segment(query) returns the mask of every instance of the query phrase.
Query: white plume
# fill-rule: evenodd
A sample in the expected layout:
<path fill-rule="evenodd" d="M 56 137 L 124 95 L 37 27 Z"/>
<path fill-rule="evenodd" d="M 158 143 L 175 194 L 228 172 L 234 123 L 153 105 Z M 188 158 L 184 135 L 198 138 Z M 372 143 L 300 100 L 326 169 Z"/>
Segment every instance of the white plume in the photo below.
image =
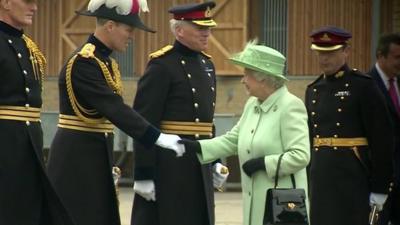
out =
<path fill-rule="evenodd" d="M 105 0 L 91 0 L 88 5 L 88 11 L 93 12 L 97 10 L 102 5 L 107 1 Z"/>
<path fill-rule="evenodd" d="M 117 7 L 116 8 L 116 10 L 118 14 L 123 15 L 128 15 L 131 11 L 133 2 L 131 1 L 133 0 L 105 0 L 106 7 L 111 8 Z"/>
<path fill-rule="evenodd" d="M 138 0 L 139 2 L 139 7 L 142 12 L 149 12 L 149 8 L 147 2 L 147 0 Z"/>

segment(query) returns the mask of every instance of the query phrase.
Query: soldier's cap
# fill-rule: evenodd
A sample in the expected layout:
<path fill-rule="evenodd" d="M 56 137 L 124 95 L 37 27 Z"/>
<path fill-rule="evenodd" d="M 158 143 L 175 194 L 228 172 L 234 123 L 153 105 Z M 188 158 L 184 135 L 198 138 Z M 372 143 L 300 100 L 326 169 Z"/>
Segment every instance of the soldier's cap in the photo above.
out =
<path fill-rule="evenodd" d="M 246 46 L 242 52 L 235 54 L 229 59 L 233 64 L 238 65 L 242 67 L 257 71 L 267 76 L 273 76 L 278 77 L 285 80 L 288 80 L 284 75 L 285 62 L 286 60 L 285 56 L 278 51 L 272 48 L 262 45 L 258 45 L 256 41 L 250 41 Z"/>
<path fill-rule="evenodd" d="M 173 14 L 173 18 L 177 20 L 182 20 L 189 21 L 197 25 L 202 26 L 210 27 L 214 27 L 218 24 L 212 19 L 211 10 L 211 9 L 215 7 L 215 2 L 211 1 L 206 1 L 208 2 L 200 3 L 192 3 L 174 6 L 169 9 L 168 12 Z"/>
<path fill-rule="evenodd" d="M 341 28 L 336 27 L 332 26 L 326 26 L 317 29 L 313 31 L 310 35 L 312 39 L 312 43 L 311 48 L 312 50 L 323 51 L 333 51 L 341 48 L 348 44 L 348 40 L 352 37 L 351 33 Z"/>
<path fill-rule="evenodd" d="M 140 11 L 147 12 L 149 11 L 146 0 L 90 0 L 88 5 L 87 10 L 81 11 L 76 11 L 76 13 L 80 15 L 89 16 L 106 19 L 113 20 L 113 21 L 123 23 L 128 25 L 145 31 L 154 33 L 155 31 L 151 29 L 144 25 L 139 16 Z"/>

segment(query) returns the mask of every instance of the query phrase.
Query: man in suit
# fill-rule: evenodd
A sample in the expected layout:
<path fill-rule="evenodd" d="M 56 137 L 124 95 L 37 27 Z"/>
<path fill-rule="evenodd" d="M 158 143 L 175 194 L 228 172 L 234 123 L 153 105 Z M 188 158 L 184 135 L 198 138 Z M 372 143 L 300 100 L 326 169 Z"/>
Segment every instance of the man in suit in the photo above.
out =
<path fill-rule="evenodd" d="M 91 0 L 88 5 L 88 10 L 77 13 L 83 15 L 97 17 L 97 22 L 94 34 L 91 34 L 86 42 L 74 52 L 60 73 L 59 80 L 60 106 L 60 113 L 58 127 L 55 137 L 51 145 L 48 166 L 48 174 L 61 198 L 77 225 L 120 225 L 120 220 L 116 193 L 112 175 L 113 157 L 113 131 L 114 125 L 136 140 L 146 146 L 157 145 L 172 149 L 183 154 L 176 141 L 181 138 L 175 135 L 164 134 L 154 127 L 123 101 L 121 76 L 116 61 L 110 57 L 112 51 L 125 51 L 128 42 L 132 39 L 136 28 L 147 31 L 152 31 L 143 24 L 139 17 L 139 10 L 147 11 L 147 5 L 140 5 L 138 0 Z"/>
<path fill-rule="evenodd" d="M 310 223 L 316 225 L 355 225 L 368 224 L 370 205 L 376 205 L 381 209 L 390 190 L 390 184 L 392 180 L 392 172 L 391 159 L 394 146 L 392 123 L 389 118 L 389 113 L 382 95 L 371 77 L 360 72 L 356 69 L 350 69 L 346 62 L 350 51 L 349 40 L 352 34 L 341 28 L 328 26 L 317 29 L 311 33 L 312 43 L 311 48 L 316 53 L 319 65 L 323 73 L 312 83 L 306 88 L 306 105 L 308 113 L 311 142 L 310 184 Z M 372 114 L 375 119 L 370 119 Z"/>
<path fill-rule="evenodd" d="M 368 72 L 374 80 L 385 97 L 386 102 L 389 108 L 391 121 L 394 127 L 395 149 L 393 156 L 394 174 L 394 182 L 392 185 L 392 190 L 384 206 L 384 210 L 380 214 L 379 225 L 387 225 L 389 221 L 394 225 L 400 225 L 400 106 L 400 99 L 399 95 L 400 85 L 400 33 L 393 33 L 381 36 L 379 40 L 376 55 L 377 59 L 375 64 L 372 69 Z"/>
<path fill-rule="evenodd" d="M 151 54 L 145 73 L 138 83 L 138 88 L 133 108 L 165 133 L 177 134 L 187 139 L 202 139 L 214 137 L 214 127 L 213 123 L 216 95 L 216 84 L 215 69 L 210 56 L 204 53 L 208 46 L 208 39 L 210 35 L 210 28 L 216 26 L 215 22 L 210 16 L 210 10 L 215 7 L 215 3 L 210 1 L 203 3 L 195 3 L 175 6 L 168 11 L 175 16 L 170 22 L 171 29 L 176 39 L 174 45 L 169 45 Z M 163 151 L 159 151 L 158 147 L 149 148 L 135 141 L 134 147 L 135 151 L 134 187 L 135 193 L 131 223 L 133 225 L 214 225 L 214 201 L 211 165 L 199 165 L 195 151 L 188 151 L 182 158 L 176 158 L 173 154 Z M 220 171 L 222 165 L 217 163 L 215 168 Z M 216 174 L 223 179 L 227 178 Z"/>
<path fill-rule="evenodd" d="M 40 119 L 40 115 L 42 104 L 42 91 L 45 72 L 46 60 L 37 45 L 24 33 L 23 29 L 31 25 L 38 8 L 36 0 L 0 0 L 0 7 L 0 129 L 0 225 L 63 225 L 72 223 L 48 179 L 45 173 L 45 169 L 43 153 L 43 136 Z"/>

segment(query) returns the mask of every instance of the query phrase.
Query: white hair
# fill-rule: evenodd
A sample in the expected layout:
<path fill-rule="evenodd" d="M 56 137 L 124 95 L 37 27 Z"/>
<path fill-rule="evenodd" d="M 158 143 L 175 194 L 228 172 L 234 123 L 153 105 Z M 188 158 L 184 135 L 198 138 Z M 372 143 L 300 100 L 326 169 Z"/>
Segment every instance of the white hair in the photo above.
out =
<path fill-rule="evenodd" d="M 176 28 L 181 26 L 190 24 L 191 23 L 184 20 L 180 20 L 172 19 L 170 21 L 170 29 L 171 31 L 174 35 L 176 38 Z"/>
<path fill-rule="evenodd" d="M 274 88 L 275 90 L 278 89 L 284 85 L 286 81 L 285 79 L 272 75 L 256 71 L 255 71 L 251 74 L 259 81 L 263 81 L 270 87 Z"/>

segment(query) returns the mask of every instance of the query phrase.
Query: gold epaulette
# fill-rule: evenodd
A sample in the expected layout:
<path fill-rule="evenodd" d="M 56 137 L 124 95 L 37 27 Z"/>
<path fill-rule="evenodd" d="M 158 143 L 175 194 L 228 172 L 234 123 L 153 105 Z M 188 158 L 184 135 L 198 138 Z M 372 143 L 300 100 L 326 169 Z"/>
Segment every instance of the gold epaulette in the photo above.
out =
<path fill-rule="evenodd" d="M 159 57 L 163 55 L 167 52 L 171 50 L 173 47 L 172 45 L 168 45 L 164 47 L 159 50 L 156 51 L 150 54 L 149 53 L 149 58 L 151 59 Z"/>
<path fill-rule="evenodd" d="M 208 58 L 212 58 L 212 56 L 208 54 L 203 51 L 201 53 Z"/>
<path fill-rule="evenodd" d="M 95 45 L 91 44 L 92 43 L 89 43 L 85 44 L 78 54 L 79 55 L 85 58 L 92 58 L 94 57 L 95 47 L 96 49 Z"/>

